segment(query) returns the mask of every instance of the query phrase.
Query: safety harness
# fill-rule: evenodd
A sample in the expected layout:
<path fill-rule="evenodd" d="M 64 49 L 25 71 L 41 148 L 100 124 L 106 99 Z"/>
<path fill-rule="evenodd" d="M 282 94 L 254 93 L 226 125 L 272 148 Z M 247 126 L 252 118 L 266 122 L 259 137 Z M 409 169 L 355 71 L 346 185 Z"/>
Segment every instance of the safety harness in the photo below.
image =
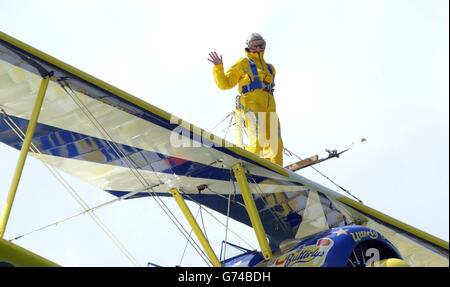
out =
<path fill-rule="evenodd" d="M 248 59 L 249 61 L 251 71 L 253 75 L 253 81 L 252 81 L 247 85 L 242 87 L 242 94 L 245 94 L 249 92 L 253 91 L 257 89 L 261 89 L 269 92 L 273 94 L 275 84 L 274 82 L 271 84 L 267 84 L 261 81 L 258 74 L 256 65 L 252 59 Z M 273 73 L 271 65 L 266 63 L 266 65 L 270 73 L 273 75 Z"/>

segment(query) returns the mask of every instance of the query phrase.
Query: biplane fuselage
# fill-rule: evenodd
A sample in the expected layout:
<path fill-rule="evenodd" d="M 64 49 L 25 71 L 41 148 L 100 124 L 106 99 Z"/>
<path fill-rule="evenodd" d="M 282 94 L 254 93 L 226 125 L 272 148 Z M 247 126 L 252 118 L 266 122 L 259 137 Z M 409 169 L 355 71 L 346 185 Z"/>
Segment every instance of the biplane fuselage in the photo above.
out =
<path fill-rule="evenodd" d="M 248 251 L 224 261 L 223 265 L 229 267 L 241 267 L 245 266 L 252 267 L 260 266 L 271 267 L 357 267 L 376 266 L 380 264 L 391 266 L 407 266 L 407 264 L 402 258 L 399 252 L 392 243 L 387 240 L 382 234 L 374 230 L 361 226 L 351 225 L 337 228 L 332 228 L 326 231 L 301 240 L 292 239 L 287 241 L 283 247 L 274 252 L 273 258 L 269 261 L 265 261 L 260 252 L 256 251 Z"/>

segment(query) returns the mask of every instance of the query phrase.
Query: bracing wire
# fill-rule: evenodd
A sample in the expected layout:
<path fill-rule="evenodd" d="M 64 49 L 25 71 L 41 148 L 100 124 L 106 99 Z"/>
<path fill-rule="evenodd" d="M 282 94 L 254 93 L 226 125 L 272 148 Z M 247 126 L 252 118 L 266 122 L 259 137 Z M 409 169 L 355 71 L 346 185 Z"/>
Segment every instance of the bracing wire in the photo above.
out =
<path fill-rule="evenodd" d="M 84 215 L 89 212 L 91 212 L 110 205 L 121 200 L 126 199 L 142 191 L 134 191 L 136 192 L 131 192 L 121 196 L 114 199 L 98 205 L 73 215 L 65 218 L 46 225 L 33 230 L 22 234 L 10 239 L 11 242 L 17 240 L 21 238 L 29 235 L 36 232 L 44 230 L 53 226 L 60 225 L 58 224 L 64 223 L 79 216 Z"/>
<path fill-rule="evenodd" d="M 229 227 L 229 231 L 251 248 L 254 249 L 255 249 L 254 247 L 243 238 L 237 233 L 231 229 Z M 224 223 L 210 212 L 209 210 L 202 207 L 203 211 L 204 211 L 219 223 L 223 226 L 226 227 L 226 224 Z M 191 201 L 196 203 L 200 206 L 202 205 L 194 199 L 188 194 L 183 194 Z"/>
<path fill-rule="evenodd" d="M 226 118 L 224 118 L 209 131 L 209 133 L 212 133 L 219 125 L 223 123 L 226 119 L 234 114 L 234 112 L 232 112 L 228 113 L 225 117 Z"/>
<path fill-rule="evenodd" d="M 330 178 L 313 166 L 308 166 L 310 167 L 322 176 L 328 180 L 333 184 L 352 197 L 361 203 L 363 203 L 362 200 L 361 200 L 351 193 L 351 192 L 339 185 Z M 296 157 L 299 161 L 304 160 L 298 156 L 298 155 L 291 151 L 286 148 L 284 148 L 286 156 L 287 155 Z"/>
<path fill-rule="evenodd" d="M 232 124 L 233 117 L 230 117 L 229 123 L 227 127 L 224 135 L 224 139 L 226 139 L 226 137 Z M 234 112 L 233 112 L 228 115 L 230 115 L 234 114 Z"/>
<path fill-rule="evenodd" d="M 187 231 L 167 206 L 160 198 L 156 192 L 149 185 L 147 181 L 143 175 L 138 171 L 138 165 L 136 165 L 132 159 L 125 155 L 105 129 L 98 121 L 95 117 L 83 103 L 78 97 L 74 91 L 66 84 L 69 88 L 72 91 L 73 95 L 65 88 L 64 83 L 60 82 L 60 83 L 64 90 L 72 99 L 79 107 L 94 126 L 102 135 L 105 139 L 109 139 L 108 144 L 120 159 L 127 161 L 126 165 L 127 165 L 129 169 L 136 177 L 141 183 L 147 191 L 155 201 L 166 214 L 186 239 L 187 237 Z M 202 250 L 194 240 L 192 243 L 195 250 L 199 253 L 203 260 L 205 260 L 201 254 L 201 253 L 207 258 L 206 254 Z M 197 245 L 197 249 L 195 246 L 193 245 Z M 149 166 L 153 169 L 153 167 Z M 161 179 L 159 179 L 162 183 Z M 120 153 L 121 155 L 117 154 Z"/>
<path fill-rule="evenodd" d="M 93 124 L 96 129 L 106 138 L 110 138 L 113 143 L 112 145 L 108 140 L 107 142 L 113 151 L 117 154 L 119 158 L 124 159 L 129 161 L 128 156 L 124 155 L 120 148 L 116 146 L 107 132 L 92 114 L 84 105 L 78 98 L 75 92 L 69 87 L 75 96 L 74 98 L 62 84 L 61 84 L 64 90 L 73 100 L 76 103 L 86 116 Z M 181 224 L 176 218 L 170 210 L 158 196 L 158 198 L 161 202 L 161 203 L 153 196 L 152 196 L 158 204 L 168 216 L 175 225 L 180 232 L 185 236 L 186 232 Z M 134 169 L 130 167 L 130 161 L 127 165 L 130 170 L 136 177 L 144 186 L 144 187 L 149 193 L 153 192 L 157 197 L 157 194 L 153 191 L 152 186 L 149 186 L 145 179 L 140 173 L 136 174 Z M 122 156 L 119 156 L 118 153 L 122 153 Z M 172 217 L 167 213 L 171 213 Z M 199 252 L 197 249 L 194 245 L 194 248 Z M 182 228 L 185 233 L 181 230 Z M 144 182 L 141 180 L 143 178 Z"/>
<path fill-rule="evenodd" d="M 188 240 L 187 240 L 183 251 L 182 254 L 181 258 L 179 262 L 179 266 L 181 266 L 183 260 L 188 246 L 189 244 L 189 240 Z M 201 207 L 200 206 L 196 214 L 195 218 L 196 220 L 198 216 L 200 211 L 201 211 Z M 193 230 L 192 227 L 189 233 L 189 239 L 193 236 L 192 235 Z"/>
<path fill-rule="evenodd" d="M 203 229 L 204 235 L 205 233 L 206 240 L 210 241 L 209 240 L 209 239 L 207 235 L 206 228 L 204 222 L 203 214 L 202 211 L 202 207 L 200 203 L 200 215 Z"/>
<path fill-rule="evenodd" d="M 105 233 L 119 249 L 129 260 L 134 266 L 139 266 L 139 263 L 137 261 L 126 248 L 105 224 L 101 221 L 99 217 L 91 211 L 90 212 L 86 211 L 91 208 L 82 199 L 78 194 L 64 178 L 59 172 L 44 162 L 43 162 L 46 167 L 50 171 L 69 193 L 75 200 L 89 215 L 93 220 Z M 23 142 L 25 135 L 22 131 L 17 125 L 6 113 L 2 108 L 2 113 L 5 114 L 8 120 L 2 117 L 4 121 L 19 138 Z M 38 148 L 31 142 L 30 148 L 33 152 L 37 153 L 42 156 L 42 154 Z M 25 236 L 23 235 L 18 238 Z M 8 122 L 10 120 L 11 124 Z M 30 232 L 30 234 L 34 232 Z"/>
<path fill-rule="evenodd" d="M 225 234 L 224 239 L 226 243 L 228 239 L 229 219 L 230 215 L 231 195 L 231 192 L 228 196 L 227 214 L 226 221 L 225 232 Z M 226 250 L 227 244 L 225 244 L 224 248 L 223 259 L 226 259 Z"/>
<path fill-rule="evenodd" d="M 252 176 L 250 176 L 248 177 L 252 180 L 256 187 L 257 192 L 259 193 L 262 201 L 264 202 L 265 206 L 268 206 L 271 214 L 283 229 L 285 232 L 289 232 L 289 230 L 286 226 L 286 222 L 285 224 L 276 214 L 273 209 L 273 207 L 269 207 L 269 205 L 265 198 L 265 195 L 261 188 L 260 188 L 258 183 L 256 182 Z"/>

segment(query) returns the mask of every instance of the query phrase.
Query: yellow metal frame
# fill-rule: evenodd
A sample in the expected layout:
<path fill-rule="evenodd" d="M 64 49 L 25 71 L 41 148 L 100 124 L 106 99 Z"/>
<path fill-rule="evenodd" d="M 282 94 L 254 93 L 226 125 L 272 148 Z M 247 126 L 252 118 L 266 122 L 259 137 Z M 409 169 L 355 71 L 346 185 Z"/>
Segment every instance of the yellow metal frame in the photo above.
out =
<path fill-rule="evenodd" d="M 42 105 L 48 85 L 50 78 L 45 76 L 41 81 L 37 97 L 35 101 L 33 110 L 28 125 L 26 133 L 17 164 L 6 202 L 2 211 L 0 219 L 0 238 L 3 238 L 6 228 L 12 207 L 17 190 L 23 170 L 25 164 L 29 149 L 35 130 Z"/>
<path fill-rule="evenodd" d="M 342 198 L 338 198 L 339 201 L 363 213 L 383 221 L 384 222 L 405 231 L 418 237 L 424 240 L 432 243 L 444 249 L 449 250 L 449 243 L 439 238 L 418 229 L 389 216 L 369 207 L 349 198 L 345 197 L 340 197 Z"/>
<path fill-rule="evenodd" d="M 0 238 L 0 263 L 5 264 L 10 264 L 16 267 L 59 267 L 59 265 L 36 254 L 32 252 L 10 242 L 6 240 Z"/>
<path fill-rule="evenodd" d="M 24 43 L 0 31 L 0 39 L 9 43 L 53 65 L 78 77 L 83 80 L 88 82 L 115 95 L 120 98 L 132 103 L 169 121 L 175 116 L 146 102 L 127 93 L 90 75 L 67 64 L 47 54 Z M 214 142 L 221 143 L 223 147 L 239 155 L 255 162 L 275 172 L 284 176 L 288 176 L 288 172 L 282 167 L 268 160 L 261 158 L 254 154 L 211 134 L 212 135 L 208 138 Z M 186 126 L 190 126 L 190 131 L 195 134 L 199 132 L 198 136 L 202 136 L 208 132 L 195 126 L 183 120 Z"/>
<path fill-rule="evenodd" d="M 241 192 L 247 212 L 249 216 L 251 223 L 256 235 L 259 244 L 265 260 L 270 260 L 272 256 L 272 252 L 267 239 L 266 234 L 254 201 L 250 189 L 247 178 L 245 174 L 245 170 L 241 163 L 233 165 L 232 168 Z"/>
<path fill-rule="evenodd" d="M 175 199 L 180 208 L 190 225 L 194 233 L 197 237 L 200 243 L 205 251 L 211 262 L 215 267 L 222 267 L 220 262 L 208 241 L 186 203 L 183 197 L 177 188 L 172 188 L 170 191 Z"/>

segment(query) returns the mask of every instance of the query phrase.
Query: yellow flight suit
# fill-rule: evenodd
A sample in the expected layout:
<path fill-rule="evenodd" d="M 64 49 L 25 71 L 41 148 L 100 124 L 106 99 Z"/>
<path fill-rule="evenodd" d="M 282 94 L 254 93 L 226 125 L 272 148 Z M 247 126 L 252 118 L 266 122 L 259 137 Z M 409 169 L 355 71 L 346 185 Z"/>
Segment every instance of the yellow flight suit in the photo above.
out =
<path fill-rule="evenodd" d="M 244 116 L 249 138 L 249 145 L 246 149 L 279 165 L 283 166 L 283 142 L 281 136 L 278 117 L 276 113 L 276 105 L 274 97 L 271 91 L 258 89 L 242 94 L 242 89 L 253 81 L 253 74 L 250 66 L 249 59 L 253 60 L 256 66 L 259 78 L 265 84 L 274 84 L 275 70 L 271 64 L 272 74 L 269 70 L 264 60 L 264 52 L 254 53 L 250 52 L 246 48 L 247 58 L 241 58 L 232 66 L 231 66 L 225 74 L 223 64 L 214 65 L 213 72 L 215 81 L 218 87 L 224 90 L 233 88 L 238 83 L 238 90 L 241 95 L 240 102 L 244 108 Z M 264 140 L 263 135 L 258 127 L 258 123 L 263 125 L 265 119 L 265 132 L 266 138 L 270 140 Z M 271 133 L 275 138 L 271 140 Z"/>

